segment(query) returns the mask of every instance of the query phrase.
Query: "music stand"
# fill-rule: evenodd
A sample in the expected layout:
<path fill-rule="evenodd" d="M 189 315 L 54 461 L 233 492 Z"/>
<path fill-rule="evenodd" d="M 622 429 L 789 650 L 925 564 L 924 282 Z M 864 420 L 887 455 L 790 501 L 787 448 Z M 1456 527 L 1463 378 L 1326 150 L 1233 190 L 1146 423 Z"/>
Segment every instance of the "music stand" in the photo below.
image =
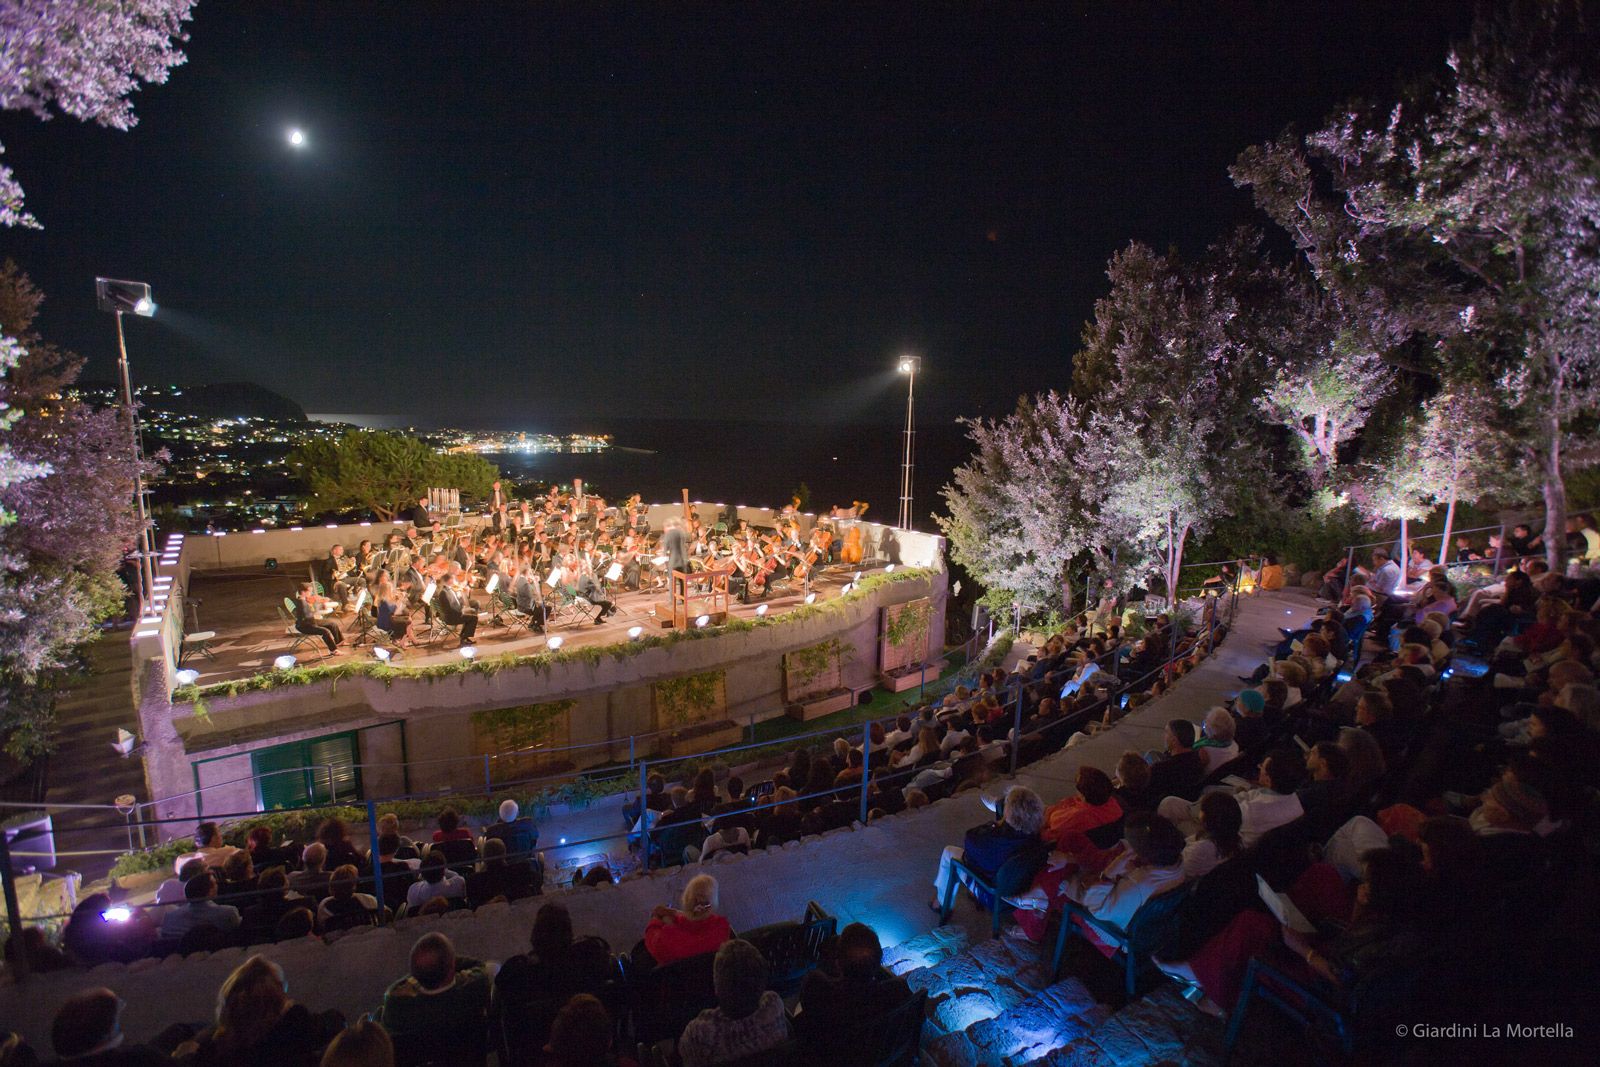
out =
<path fill-rule="evenodd" d="M 688 610 L 692 588 L 704 588 L 703 599 L 699 606 L 707 609 L 696 613 L 710 615 L 713 621 L 718 622 L 725 620 L 728 614 L 728 571 L 718 569 L 699 572 L 672 571 L 670 583 L 671 618 L 670 625 L 679 629 L 687 629 L 690 623 Z"/>

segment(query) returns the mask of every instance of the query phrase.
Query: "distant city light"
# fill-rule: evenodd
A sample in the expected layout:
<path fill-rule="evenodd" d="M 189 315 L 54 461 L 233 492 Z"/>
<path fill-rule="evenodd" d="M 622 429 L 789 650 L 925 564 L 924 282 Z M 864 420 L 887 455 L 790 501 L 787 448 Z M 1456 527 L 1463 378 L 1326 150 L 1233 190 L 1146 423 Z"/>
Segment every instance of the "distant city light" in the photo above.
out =
<path fill-rule="evenodd" d="M 291 145 L 295 147 L 303 147 L 306 141 L 305 133 L 297 128 L 289 131 L 288 136 L 288 140 Z"/>

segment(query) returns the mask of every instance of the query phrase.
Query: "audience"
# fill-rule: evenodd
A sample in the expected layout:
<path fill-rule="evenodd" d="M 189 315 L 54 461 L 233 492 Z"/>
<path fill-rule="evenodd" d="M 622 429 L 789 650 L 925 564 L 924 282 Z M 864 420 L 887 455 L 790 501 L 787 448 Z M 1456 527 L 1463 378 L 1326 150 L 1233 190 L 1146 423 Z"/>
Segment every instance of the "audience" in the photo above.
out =
<path fill-rule="evenodd" d="M 216 903 L 217 887 L 216 877 L 209 869 L 191 878 L 184 884 L 185 904 L 173 907 L 161 921 L 160 934 L 163 939 L 176 942 L 197 928 L 210 928 L 223 933 L 231 932 L 241 925 L 241 915 L 236 907 Z"/>
<path fill-rule="evenodd" d="M 151 1067 L 172 1061 L 149 1048 L 139 1045 L 125 1045 L 120 1023 L 123 1003 L 112 990 L 101 987 L 72 995 L 57 1012 L 51 1027 L 51 1044 L 60 1062 L 97 1067 Z"/>
<path fill-rule="evenodd" d="M 314 1014 L 288 997 L 285 975 L 277 964 L 253 955 L 230 974 L 218 992 L 214 1026 L 179 1047 L 174 1058 L 193 1067 L 241 1067 L 246 1064 L 262 1066 L 317 1062 L 322 1050 L 344 1024 L 338 1012 Z"/>
<path fill-rule="evenodd" d="M 785 1042 L 789 1036 L 788 1020 L 781 996 L 767 988 L 767 965 L 759 950 L 748 942 L 732 938 L 717 949 L 712 973 L 717 1006 L 703 1011 L 685 1027 L 676 1047 L 684 1067 L 707 1067 L 757 1055 Z"/>
<path fill-rule="evenodd" d="M 664 966 L 681 959 L 713 952 L 732 937 L 732 929 L 727 919 L 715 912 L 718 906 L 718 883 L 711 875 L 702 874 L 690 879 L 683 890 L 679 908 L 657 905 L 645 930 L 643 944 L 649 958 L 658 966 Z"/>
<path fill-rule="evenodd" d="M 418 939 L 411 950 L 409 974 L 390 985 L 384 995 L 378 1019 L 390 1034 L 399 1037 L 414 1035 L 434 1038 L 452 1033 L 473 1022 L 486 1019 L 491 996 L 491 977 L 487 966 L 478 960 L 457 956 L 449 938 L 440 933 L 428 933 Z"/>

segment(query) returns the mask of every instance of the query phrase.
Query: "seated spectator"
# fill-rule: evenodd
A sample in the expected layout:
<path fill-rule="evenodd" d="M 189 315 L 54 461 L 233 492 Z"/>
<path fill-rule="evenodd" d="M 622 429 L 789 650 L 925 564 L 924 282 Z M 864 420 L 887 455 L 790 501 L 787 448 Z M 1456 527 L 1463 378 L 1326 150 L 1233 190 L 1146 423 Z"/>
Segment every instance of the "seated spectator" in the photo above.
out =
<path fill-rule="evenodd" d="M 257 881 L 257 893 L 253 898 L 241 901 L 241 934 L 248 945 L 272 940 L 278 923 L 289 911 L 306 905 L 306 898 L 288 895 L 288 877 L 281 866 L 275 866 L 262 872 Z"/>
<path fill-rule="evenodd" d="M 1386 765 L 1394 765 L 1405 749 L 1407 728 L 1396 716 L 1393 704 L 1385 692 L 1370 690 L 1361 696 L 1356 706 L 1354 719 L 1357 726 L 1376 740 L 1383 754 Z"/>
<path fill-rule="evenodd" d="M 856 1028 L 900 1006 L 913 995 L 904 979 L 892 975 L 882 967 L 882 949 L 877 934 L 868 926 L 854 922 L 841 930 L 833 945 L 826 947 L 822 965 L 805 977 L 799 997 L 800 1011 L 795 1021 L 796 1032 L 807 1048 L 826 1062 L 843 1065 L 861 1057 L 861 1049 L 840 1044 L 854 1038 Z"/>
<path fill-rule="evenodd" d="M 794 803 L 797 793 L 786 785 L 775 790 L 771 799 L 775 806 L 765 812 L 757 812 L 758 824 L 754 847 L 763 849 L 797 839 L 801 836 L 801 816 L 798 805 Z"/>
<path fill-rule="evenodd" d="M 1137 752 L 1127 751 L 1119 758 L 1113 782 L 1116 788 L 1115 796 L 1125 814 L 1138 810 L 1151 810 L 1161 797 L 1152 796 L 1150 787 L 1151 767 Z"/>
<path fill-rule="evenodd" d="M 302 854 L 302 869 L 294 872 L 290 875 L 289 883 L 291 890 L 313 901 L 319 901 L 327 895 L 330 875 L 326 868 L 326 864 L 328 853 L 325 845 L 318 841 L 307 845 Z"/>
<path fill-rule="evenodd" d="M 955 861 L 960 860 L 968 867 L 991 879 L 1005 862 L 1020 852 L 1036 851 L 1042 861 L 1044 850 L 1039 840 L 1044 818 L 1044 807 L 1037 794 L 1025 787 L 1013 787 L 1006 795 L 1001 819 L 968 829 L 962 846 L 948 846 L 944 849 L 933 884 L 934 895 L 929 904 L 931 909 L 941 913 L 951 878 L 958 876 Z M 965 885 L 964 871 L 961 876 Z"/>
<path fill-rule="evenodd" d="M 378 906 L 375 898 L 369 894 L 355 892 L 360 876 L 354 865 L 346 864 L 336 869 L 330 878 L 328 897 L 322 901 L 317 913 L 318 926 L 324 934 L 366 925 L 376 925 L 379 920 Z"/>
<path fill-rule="evenodd" d="M 1205 757 L 1194 749 L 1197 731 L 1194 724 L 1186 720 L 1175 719 L 1168 722 L 1164 733 L 1165 757 L 1151 762 L 1150 795 L 1158 797 L 1191 795 L 1198 790 L 1206 772 Z"/>
<path fill-rule="evenodd" d="M 189 880 L 185 885 L 185 904 L 175 907 L 163 917 L 159 934 L 164 940 L 179 941 L 194 928 L 210 926 L 224 933 L 231 933 L 240 926 L 241 918 L 237 908 L 216 903 L 217 879 L 211 871 L 207 870 Z"/>
<path fill-rule="evenodd" d="M 362 1018 L 338 1034 L 328 1046 L 318 1067 L 395 1067 L 395 1052 L 393 1042 L 382 1026 L 370 1018 Z"/>
<path fill-rule="evenodd" d="M 224 902 L 231 902 L 243 907 L 253 899 L 253 894 L 258 884 L 249 851 L 239 850 L 229 857 L 222 866 L 218 891 L 219 898 Z"/>
<path fill-rule="evenodd" d="M 643 938 L 645 950 L 657 966 L 664 966 L 681 959 L 713 952 L 732 937 L 731 927 L 726 918 L 716 913 L 718 902 L 718 884 L 713 876 L 702 874 L 691 879 L 684 888 L 678 910 L 660 904 L 654 909 Z"/>
<path fill-rule="evenodd" d="M 153 903 L 159 905 L 178 904 L 184 901 L 184 886 L 190 878 L 208 869 L 203 859 L 191 857 L 179 868 L 176 877 L 164 880 L 157 890 Z"/>
<path fill-rule="evenodd" d="M 432 841 L 436 844 L 448 841 L 460 840 L 471 841 L 472 837 L 471 831 L 462 825 L 459 814 L 452 807 L 446 807 L 438 815 L 436 821 L 438 829 L 432 834 Z"/>
<path fill-rule="evenodd" d="M 1201 753 L 1205 761 L 1206 773 L 1210 774 L 1239 755 L 1239 746 L 1235 740 L 1235 720 L 1226 708 L 1218 706 L 1209 709 L 1203 724 L 1203 736 L 1196 741 L 1195 749 Z"/>
<path fill-rule="evenodd" d="M 537 849 L 538 837 L 537 825 L 531 818 L 519 815 L 519 806 L 515 800 L 505 799 L 498 807 L 498 821 L 486 828 L 484 832 L 485 841 L 499 839 L 505 844 L 504 855 L 514 861 L 532 859 Z"/>
<path fill-rule="evenodd" d="M 273 931 L 272 938 L 273 942 L 283 942 L 317 937 L 315 923 L 315 913 L 304 902 L 286 913 L 279 921 Z"/>
<path fill-rule="evenodd" d="M 363 865 L 363 860 L 350 839 L 348 827 L 341 818 L 328 818 L 318 828 L 317 839 L 325 848 L 324 868 L 330 871 L 347 864 L 357 867 L 358 872 Z"/>
<path fill-rule="evenodd" d="M 394 859 L 399 862 L 420 861 L 421 850 L 417 842 L 402 834 L 400 828 L 400 821 L 397 815 L 391 812 L 380 815 L 377 821 L 377 831 L 379 838 L 392 834 L 399 843 L 393 854 Z M 367 860 L 370 869 L 372 857 L 369 849 Z"/>
<path fill-rule="evenodd" d="M 372 863 L 376 878 L 381 876 L 384 906 L 396 907 L 405 900 L 409 888 L 416 880 L 420 859 L 403 860 L 397 857 L 403 847 L 399 834 L 380 832 L 377 842 L 377 855 Z"/>
<path fill-rule="evenodd" d="M 617 1067 L 619 1061 L 613 1051 L 615 1028 L 603 1003 L 595 996 L 582 994 L 572 998 L 558 1013 L 552 1025 L 546 1067 Z"/>
<path fill-rule="evenodd" d="M 1204 794 L 1199 802 L 1200 826 L 1190 838 L 1183 851 L 1182 864 L 1185 879 L 1192 880 L 1200 878 L 1239 853 L 1243 848 L 1240 834 L 1242 814 L 1238 801 L 1231 793 L 1217 791 Z"/>
<path fill-rule="evenodd" d="M 1305 758 L 1296 750 L 1286 748 L 1275 750 L 1261 763 L 1258 787 L 1242 790 L 1236 794 L 1242 817 L 1240 834 L 1246 848 L 1253 845 L 1265 832 L 1299 818 L 1305 812 L 1296 791 L 1305 778 Z M 1200 806 L 1178 797 L 1168 797 L 1158 807 L 1158 812 L 1186 833 L 1196 833 L 1201 825 Z"/>
<path fill-rule="evenodd" d="M 1140 907 L 1152 897 L 1183 882 L 1183 856 L 1187 844 L 1183 835 L 1172 823 L 1158 815 L 1135 813 L 1127 818 L 1123 847 L 1116 849 L 1102 868 L 1098 862 L 1082 866 L 1070 861 L 1040 877 L 1031 890 L 1015 899 L 1017 924 L 1021 933 L 1036 944 L 1043 940 L 1049 910 L 1066 898 L 1086 907 L 1096 917 L 1125 929 Z M 1090 928 L 1079 926 L 1103 952 L 1110 949 Z"/>
<path fill-rule="evenodd" d="M 194 838 L 194 850 L 177 857 L 174 862 L 174 872 L 180 871 L 186 862 L 192 859 L 200 859 L 208 868 L 220 869 L 229 858 L 240 850 L 223 842 L 218 825 L 210 821 L 199 823 Z"/>
<path fill-rule="evenodd" d="M 1270 735 L 1270 727 L 1264 717 L 1266 701 L 1262 690 L 1248 689 L 1239 693 L 1234 703 L 1234 711 L 1237 716 L 1234 726 L 1234 741 L 1240 752 L 1250 752 L 1265 743 Z"/>
<path fill-rule="evenodd" d="M 71 968 L 72 963 L 62 951 L 50 943 L 43 928 L 39 926 L 25 926 L 19 934 L 7 938 L 4 948 L 4 958 L 11 966 L 20 966 L 22 956 L 26 959 L 28 970 L 35 972 L 44 972 Z"/>
<path fill-rule="evenodd" d="M 465 878 L 449 869 L 443 854 L 431 851 L 422 861 L 420 867 L 420 880 L 411 884 L 407 890 L 406 901 L 409 911 L 416 912 L 433 898 L 464 898 L 466 893 Z"/>
<path fill-rule="evenodd" d="M 466 897 L 474 908 L 497 898 L 502 898 L 509 902 L 535 895 L 541 890 L 542 876 L 535 873 L 536 860 L 531 863 L 525 858 L 513 863 L 507 861 L 507 845 L 502 838 L 488 838 L 484 845 L 482 869 L 467 876 L 465 880 Z"/>
<path fill-rule="evenodd" d="M 332 1011 L 315 1015 L 288 997 L 286 976 L 280 966 L 259 956 L 250 957 L 230 974 L 218 992 L 214 1026 L 178 1048 L 175 1058 L 194 1067 L 241 1067 L 245 1065 L 275 1065 L 316 1062 L 319 1053 L 343 1026 L 343 1016 Z"/>
<path fill-rule="evenodd" d="M 553 901 L 540 906 L 530 933 L 530 952 L 509 957 L 495 976 L 493 996 L 497 1016 L 515 1016 L 519 1021 L 519 1037 L 542 1047 L 558 1006 L 580 993 L 599 994 L 612 967 L 609 945 L 597 937 L 575 938 L 569 912 L 564 905 Z"/>
<path fill-rule="evenodd" d="M 378 1020 L 394 1037 L 417 1035 L 437 1040 L 470 1027 L 476 1022 L 480 1033 L 485 1025 L 491 990 L 491 976 L 485 964 L 475 959 L 457 956 L 450 940 L 440 932 L 422 935 L 411 950 L 409 974 L 391 984 L 385 993 Z"/>
<path fill-rule="evenodd" d="M 273 841 L 273 833 L 269 825 L 257 824 L 248 831 L 246 839 L 246 848 L 254 868 L 258 873 L 276 865 L 290 866 L 294 862 L 295 850 L 275 847 Z"/>
<path fill-rule="evenodd" d="M 735 939 L 724 942 L 717 950 L 712 971 L 717 1007 L 706 1009 L 687 1024 L 676 1047 L 684 1067 L 709 1067 L 761 1053 L 784 1043 L 790 1034 L 782 998 L 767 987 L 767 965 L 759 950 L 747 941 Z"/>
<path fill-rule="evenodd" d="M 107 962 L 130 962 L 145 955 L 156 937 L 157 925 L 153 916 L 161 914 L 150 909 L 130 908 L 127 920 L 107 919 L 104 915 L 113 907 L 111 897 L 102 891 L 83 897 L 75 907 L 62 935 L 62 944 L 67 955 L 81 965 L 90 967 Z"/>
<path fill-rule="evenodd" d="M 1345 805 L 1351 797 L 1348 779 L 1349 769 L 1349 756 L 1337 743 L 1325 741 L 1312 746 L 1305 759 L 1309 779 L 1297 789 L 1303 809 L 1310 814 Z"/>
<path fill-rule="evenodd" d="M 1286 577 L 1284 569 L 1275 556 L 1268 554 L 1264 559 L 1257 583 L 1258 588 L 1262 591 L 1278 591 L 1284 589 L 1286 582 Z"/>
<path fill-rule="evenodd" d="M 1102 770 L 1083 764 L 1078 770 L 1076 777 L 1076 793 L 1045 809 L 1041 838 L 1048 844 L 1057 844 L 1066 833 L 1073 832 L 1084 833 L 1116 822 L 1124 816 L 1122 806 L 1115 797 L 1115 788 L 1111 780 Z"/>
<path fill-rule="evenodd" d="M 95 1067 L 154 1067 L 161 1064 L 172 1064 L 170 1059 L 143 1045 L 126 1045 L 120 1024 L 123 1002 L 109 989 L 101 987 L 78 993 L 68 998 L 56 1013 L 51 1029 L 52 1046 L 60 1062 L 78 1063 Z"/>

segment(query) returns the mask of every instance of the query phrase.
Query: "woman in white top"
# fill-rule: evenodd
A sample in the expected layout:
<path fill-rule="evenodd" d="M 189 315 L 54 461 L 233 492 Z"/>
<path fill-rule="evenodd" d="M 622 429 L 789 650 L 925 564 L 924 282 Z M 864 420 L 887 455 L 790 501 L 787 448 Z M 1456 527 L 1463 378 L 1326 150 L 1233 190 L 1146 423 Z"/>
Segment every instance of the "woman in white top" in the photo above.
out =
<path fill-rule="evenodd" d="M 1240 831 L 1242 824 L 1242 812 L 1235 796 L 1226 792 L 1211 792 L 1203 795 L 1199 803 L 1201 827 L 1189 840 L 1182 854 L 1182 868 L 1186 879 L 1200 878 L 1238 853 L 1241 848 Z"/>

